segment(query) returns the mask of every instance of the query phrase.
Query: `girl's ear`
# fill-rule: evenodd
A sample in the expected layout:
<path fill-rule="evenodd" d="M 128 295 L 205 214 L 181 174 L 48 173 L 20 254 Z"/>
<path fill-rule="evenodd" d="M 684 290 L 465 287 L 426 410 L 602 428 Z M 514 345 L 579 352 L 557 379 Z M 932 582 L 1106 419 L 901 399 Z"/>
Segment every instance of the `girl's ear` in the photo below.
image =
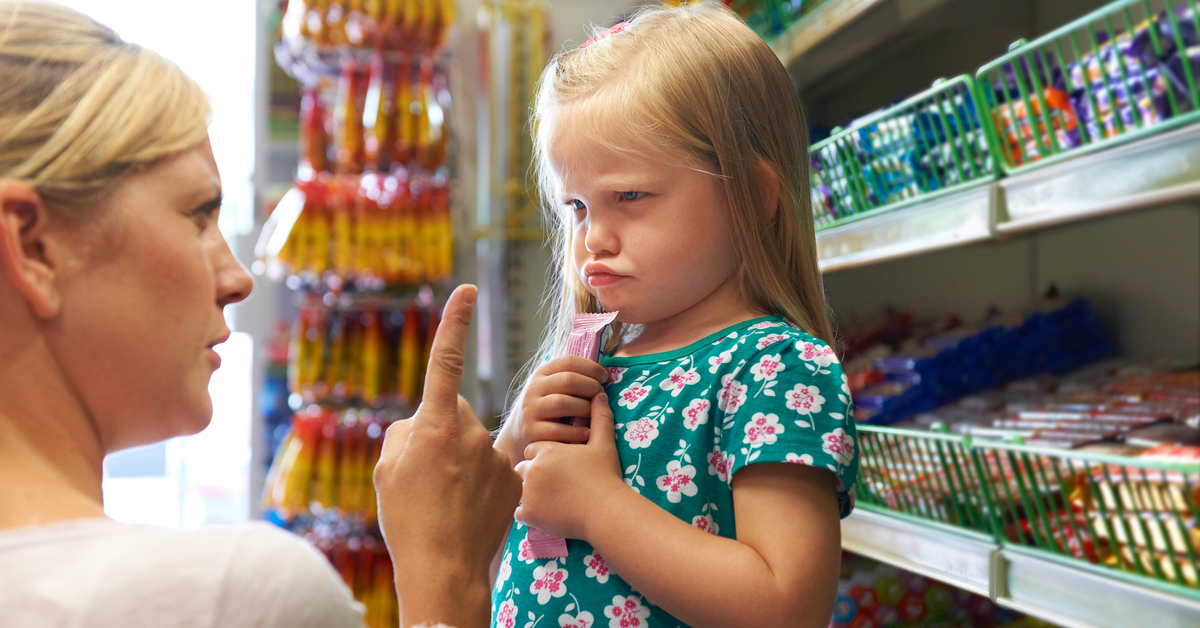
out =
<path fill-rule="evenodd" d="M 767 222 L 774 222 L 777 216 L 781 193 L 781 183 L 778 173 L 764 160 L 759 158 L 756 166 L 759 183 L 762 187 Z"/>
<path fill-rule="evenodd" d="M 51 318 L 58 312 L 61 302 L 57 281 L 58 270 L 54 253 L 54 244 L 48 241 L 47 234 L 50 217 L 47 209 L 38 192 L 21 180 L 0 180 L 0 266 L 14 287 L 26 300 L 35 314 L 42 318 Z"/>

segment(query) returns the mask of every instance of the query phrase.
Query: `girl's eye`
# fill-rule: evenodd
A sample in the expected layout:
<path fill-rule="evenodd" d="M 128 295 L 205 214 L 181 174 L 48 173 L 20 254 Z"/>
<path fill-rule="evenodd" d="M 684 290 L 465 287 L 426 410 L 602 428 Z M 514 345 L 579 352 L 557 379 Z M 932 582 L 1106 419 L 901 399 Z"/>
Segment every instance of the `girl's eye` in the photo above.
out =
<path fill-rule="evenodd" d="M 566 204 L 576 211 L 583 211 L 587 209 L 585 204 L 581 200 L 573 199 Z"/>
<path fill-rule="evenodd" d="M 635 201 L 643 197 L 647 193 L 641 192 L 621 192 L 622 200 L 629 202 Z"/>

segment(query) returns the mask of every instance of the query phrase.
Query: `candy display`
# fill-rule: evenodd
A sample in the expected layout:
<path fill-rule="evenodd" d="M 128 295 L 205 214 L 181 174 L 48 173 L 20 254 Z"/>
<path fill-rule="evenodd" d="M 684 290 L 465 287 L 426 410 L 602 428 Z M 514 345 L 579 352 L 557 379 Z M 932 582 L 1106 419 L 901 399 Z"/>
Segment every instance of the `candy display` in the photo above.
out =
<path fill-rule="evenodd" d="M 1009 167 L 1020 166 L 1077 147 L 1120 136 L 1134 130 L 1152 127 L 1196 109 L 1196 77 L 1200 72 L 1200 59 L 1197 55 L 1197 14 L 1186 2 L 1172 0 L 1160 3 L 1166 9 L 1151 14 L 1151 3 L 1115 3 L 1108 15 L 1066 27 L 982 69 L 978 79 L 993 110 L 993 120 L 1000 144 L 998 148 Z"/>
<path fill-rule="evenodd" d="M 975 325 L 958 325 L 955 317 L 949 317 L 924 328 L 925 335 L 893 340 L 893 345 L 878 345 L 848 356 L 845 363 L 855 402 L 855 418 L 860 423 L 887 425 L 939 407 L 968 395 L 1040 373 L 1067 371 L 1108 356 L 1113 351 L 1098 318 L 1085 300 L 1049 298 L 1024 312 L 1007 314 L 994 313 Z"/>
<path fill-rule="evenodd" d="M 1052 625 L 1000 607 L 987 598 L 967 592 L 904 570 L 843 551 L 837 596 L 830 628 L 1048 628 Z"/>
<path fill-rule="evenodd" d="M 440 310 L 435 307 L 422 307 L 412 300 L 408 304 L 367 302 L 363 308 L 331 309 L 313 295 L 301 308 L 292 332 L 288 371 L 290 391 L 300 395 L 304 402 L 356 403 L 371 407 L 390 407 L 413 408 L 419 403 L 425 367 L 433 337 L 440 320 Z"/>
<path fill-rule="evenodd" d="M 1063 376 L 1043 375 L 977 394 L 893 425 L 912 430 L 930 429 L 946 436 L 861 431 L 860 500 L 864 503 L 983 532 L 1006 542 L 1197 589 L 1200 500 L 1200 369 L 1195 360 L 1109 360 Z"/>
<path fill-rule="evenodd" d="M 886 205 L 993 176 L 994 168 L 985 130 L 981 123 L 970 78 L 960 77 L 885 110 L 869 115 L 851 124 L 848 129 L 814 145 L 811 150 L 811 183 L 814 220 L 821 226 Z"/>
<path fill-rule="evenodd" d="M 451 0 L 289 0 L 286 19 L 296 22 L 299 36 L 319 46 L 349 46 L 359 48 L 378 48 L 388 50 L 404 50 L 414 48 L 434 49 L 444 45 L 449 27 L 455 22 L 455 3 Z"/>
<path fill-rule="evenodd" d="M 296 189 L 302 193 L 303 207 L 276 258 L 283 271 L 296 278 L 296 285 L 324 286 L 333 289 L 381 290 L 389 287 L 418 285 L 425 282 L 444 282 L 450 278 L 453 264 L 453 239 L 446 178 L 441 175 L 425 175 L 414 180 L 404 176 L 367 174 L 362 176 L 320 176 L 297 183 Z"/>
<path fill-rule="evenodd" d="M 310 518 L 335 514 L 338 519 L 353 520 L 368 526 L 376 522 L 376 502 L 372 478 L 372 472 L 381 452 L 383 435 L 388 425 L 404 416 L 393 410 L 376 411 L 357 409 L 338 410 L 314 404 L 304 408 L 293 416 L 290 431 L 280 446 L 264 487 L 263 502 L 267 509 L 273 511 L 278 519 L 288 522 L 302 516 Z"/>

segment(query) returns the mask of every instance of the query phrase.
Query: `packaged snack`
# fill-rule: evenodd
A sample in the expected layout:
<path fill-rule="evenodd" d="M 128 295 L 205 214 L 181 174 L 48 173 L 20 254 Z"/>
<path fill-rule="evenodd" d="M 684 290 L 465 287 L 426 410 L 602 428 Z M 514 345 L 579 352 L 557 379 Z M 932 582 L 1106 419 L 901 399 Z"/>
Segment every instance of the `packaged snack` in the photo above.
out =
<path fill-rule="evenodd" d="M 572 331 L 568 339 L 567 354 L 586 358 L 594 361 L 598 360 L 602 336 L 605 329 L 617 316 L 617 311 L 600 314 L 577 314 L 574 319 Z M 565 539 L 548 535 L 533 527 L 529 527 L 526 538 L 528 542 L 531 555 L 536 558 L 549 558 L 564 557 L 568 554 Z M 576 417 L 563 420 L 578 426 L 587 424 L 590 418 Z"/>

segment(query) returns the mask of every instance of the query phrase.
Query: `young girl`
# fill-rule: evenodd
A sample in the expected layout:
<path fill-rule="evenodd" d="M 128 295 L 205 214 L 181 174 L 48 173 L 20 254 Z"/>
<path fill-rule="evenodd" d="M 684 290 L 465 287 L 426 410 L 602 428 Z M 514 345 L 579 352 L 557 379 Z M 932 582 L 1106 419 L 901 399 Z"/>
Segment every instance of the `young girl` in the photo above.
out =
<path fill-rule="evenodd" d="M 543 191 L 558 229 L 558 309 L 543 354 L 562 355 L 575 313 L 619 311 L 601 363 L 563 355 L 534 370 L 497 440 L 524 479 L 522 503 L 501 556 L 493 596 L 493 626 L 557 627 L 826 626 L 834 603 L 840 552 L 839 518 L 851 512 L 857 467 L 855 432 L 846 378 L 829 343 L 832 336 L 818 268 L 810 204 L 806 124 L 787 74 L 770 49 L 732 13 L 715 4 L 650 9 L 553 60 L 543 75 L 536 111 L 537 157 Z M 531 526 L 568 540 L 566 557 L 536 558 L 525 540 Z M 591 416 L 591 429 L 561 423 L 569 416 Z"/>

